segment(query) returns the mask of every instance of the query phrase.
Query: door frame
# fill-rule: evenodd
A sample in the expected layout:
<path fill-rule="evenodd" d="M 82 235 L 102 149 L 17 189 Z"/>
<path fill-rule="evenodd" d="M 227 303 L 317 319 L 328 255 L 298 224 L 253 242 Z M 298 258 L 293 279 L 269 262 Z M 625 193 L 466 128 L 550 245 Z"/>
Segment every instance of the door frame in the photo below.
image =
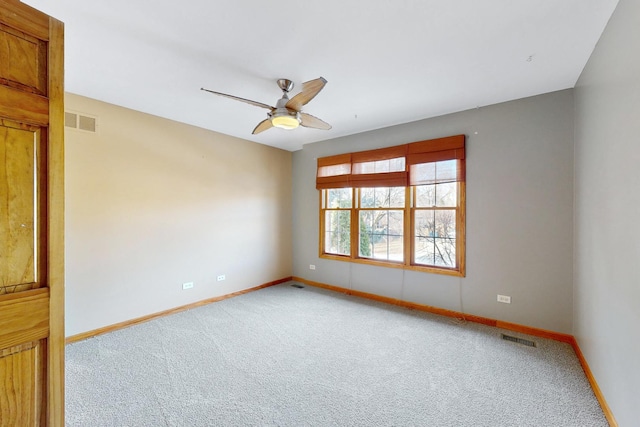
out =
<path fill-rule="evenodd" d="M 48 361 L 48 387 L 47 412 L 48 424 L 52 426 L 64 426 L 64 358 L 65 338 L 64 315 L 64 278 L 65 273 L 64 266 L 64 23 L 50 17 L 49 32 L 49 71 L 48 75 L 49 93 L 48 178 L 47 182 L 48 200 L 48 223 L 47 228 L 49 253 L 48 270 L 47 274 L 50 293 Z"/>

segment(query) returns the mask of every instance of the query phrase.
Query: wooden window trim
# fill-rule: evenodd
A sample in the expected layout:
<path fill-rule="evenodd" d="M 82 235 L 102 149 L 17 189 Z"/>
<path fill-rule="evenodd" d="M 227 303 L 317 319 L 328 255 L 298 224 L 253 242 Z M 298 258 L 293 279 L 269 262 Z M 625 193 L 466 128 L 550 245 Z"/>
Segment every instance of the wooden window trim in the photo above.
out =
<path fill-rule="evenodd" d="M 318 159 L 318 166 L 343 164 L 348 158 L 352 163 L 397 158 L 400 153 L 405 153 L 405 173 L 394 172 L 375 174 L 354 174 L 331 177 L 317 177 L 320 207 L 319 224 L 320 235 L 318 249 L 320 258 L 369 265 L 379 266 L 461 277 L 466 276 L 466 170 L 465 135 L 458 135 L 450 137 L 416 142 L 399 146 L 356 153 L 350 153 Z M 457 206 L 443 208 L 456 211 L 456 268 L 452 268 L 417 264 L 413 262 L 415 252 L 414 213 L 423 208 L 414 208 L 415 186 L 411 186 L 411 179 L 409 175 L 410 166 L 414 164 L 454 159 L 458 161 L 457 198 Z M 403 261 L 379 260 L 359 256 L 359 216 L 360 208 L 357 188 L 369 187 L 405 187 L 405 206 L 396 210 L 402 209 L 404 213 L 403 252 Z M 322 200 L 324 189 L 351 187 L 352 204 L 350 210 L 350 255 L 341 255 L 324 252 L 326 200 Z"/>

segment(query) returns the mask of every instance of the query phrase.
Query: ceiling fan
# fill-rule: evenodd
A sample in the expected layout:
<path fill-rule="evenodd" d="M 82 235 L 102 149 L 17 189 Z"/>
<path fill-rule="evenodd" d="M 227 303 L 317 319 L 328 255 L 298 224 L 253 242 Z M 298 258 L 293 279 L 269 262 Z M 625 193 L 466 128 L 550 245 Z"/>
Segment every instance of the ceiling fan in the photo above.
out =
<path fill-rule="evenodd" d="M 277 84 L 283 92 L 283 96 L 277 102 L 275 107 L 266 104 L 203 88 L 201 90 L 233 99 L 270 110 L 267 114 L 268 118 L 259 123 L 254 129 L 252 134 L 257 134 L 266 130 L 272 127 L 276 127 L 284 129 L 294 129 L 300 126 L 317 129 L 327 130 L 331 129 L 331 125 L 309 114 L 302 112 L 301 108 L 313 99 L 323 88 L 328 81 L 322 77 L 302 83 L 302 91 L 289 100 L 288 93 L 293 89 L 294 83 L 288 79 L 281 79 L 277 80 Z"/>

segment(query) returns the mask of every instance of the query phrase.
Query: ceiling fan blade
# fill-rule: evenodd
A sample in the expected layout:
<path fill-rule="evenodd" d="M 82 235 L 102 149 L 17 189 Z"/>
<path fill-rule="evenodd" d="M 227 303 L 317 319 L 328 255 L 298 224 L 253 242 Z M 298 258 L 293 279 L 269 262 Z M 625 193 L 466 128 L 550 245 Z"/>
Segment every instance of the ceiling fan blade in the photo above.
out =
<path fill-rule="evenodd" d="M 268 118 L 259 123 L 254 129 L 252 133 L 253 134 L 257 134 L 266 130 L 267 130 L 273 126 L 270 118 Z"/>
<path fill-rule="evenodd" d="M 265 108 L 271 110 L 275 108 L 266 104 L 231 95 L 210 90 L 203 88 L 201 88 L 201 90 L 221 96 L 222 96 L 243 102 L 259 107 Z"/>
<path fill-rule="evenodd" d="M 300 112 L 300 117 L 301 121 L 300 125 L 305 127 L 326 130 L 332 129 L 332 126 L 320 119 L 316 117 L 309 114 Z"/>
<path fill-rule="evenodd" d="M 300 111 L 302 107 L 314 98 L 323 88 L 328 81 L 322 77 L 309 81 L 302 84 L 302 91 L 296 95 L 287 102 L 286 107 L 292 110 L 296 111 Z"/>

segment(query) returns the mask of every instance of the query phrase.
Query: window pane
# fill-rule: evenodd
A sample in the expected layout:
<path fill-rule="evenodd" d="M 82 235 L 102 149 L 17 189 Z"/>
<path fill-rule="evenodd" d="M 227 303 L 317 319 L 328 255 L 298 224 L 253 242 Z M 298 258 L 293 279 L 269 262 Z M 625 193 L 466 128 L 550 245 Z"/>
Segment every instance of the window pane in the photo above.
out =
<path fill-rule="evenodd" d="M 456 210 L 417 210 L 414 217 L 415 255 L 414 263 L 419 264 L 455 268 L 456 266 Z"/>
<path fill-rule="evenodd" d="M 434 238 L 434 265 L 444 267 L 450 267 L 452 268 L 456 266 L 455 239 L 439 238 Z"/>
<path fill-rule="evenodd" d="M 456 214 L 454 210 L 434 210 L 435 218 L 435 237 L 444 238 L 455 238 L 456 230 Z"/>
<path fill-rule="evenodd" d="M 339 189 L 328 189 L 328 208 L 352 208 L 352 188 L 341 188 Z"/>
<path fill-rule="evenodd" d="M 337 210 L 325 211 L 325 240 L 324 249 L 326 253 L 345 255 L 350 255 L 350 211 Z"/>
<path fill-rule="evenodd" d="M 457 207 L 457 190 L 458 182 L 447 182 L 449 183 L 435 184 L 435 205 L 439 207 Z"/>
<path fill-rule="evenodd" d="M 405 204 L 406 192 L 405 187 L 391 187 L 389 190 L 389 207 L 396 208 L 404 208 Z"/>
<path fill-rule="evenodd" d="M 376 161 L 353 163 L 353 174 L 359 174 L 385 173 L 394 172 L 400 172 L 405 171 L 405 158 L 403 157 L 398 158 Z"/>
<path fill-rule="evenodd" d="M 360 208 L 371 208 L 375 207 L 375 188 L 359 188 L 360 200 Z"/>
<path fill-rule="evenodd" d="M 359 256 L 364 257 L 388 260 L 403 261 L 404 250 L 403 247 L 404 239 L 403 241 L 404 212 L 395 210 L 369 210 L 360 212 Z"/>
<path fill-rule="evenodd" d="M 380 160 L 382 161 L 378 161 L 374 162 L 375 172 L 378 173 L 385 173 L 389 172 L 390 167 L 390 163 L 389 160 Z"/>
<path fill-rule="evenodd" d="M 449 160 L 445 161 L 436 162 L 436 178 L 437 182 L 444 182 L 455 181 L 457 178 L 457 160 Z"/>
<path fill-rule="evenodd" d="M 350 174 L 351 172 L 351 166 L 351 163 L 342 164 L 319 167 L 317 175 L 319 177 L 335 176 Z"/>
<path fill-rule="evenodd" d="M 411 177 L 411 182 L 417 184 L 430 184 L 446 182 L 452 182 L 457 180 L 457 160 L 447 160 L 438 162 L 424 163 L 411 165 L 410 171 Z"/>
<path fill-rule="evenodd" d="M 416 237 L 423 238 L 433 237 L 435 234 L 435 211 L 429 210 L 416 210 L 414 216 L 414 234 Z"/>
<path fill-rule="evenodd" d="M 416 237 L 415 243 L 416 245 L 415 252 L 415 256 L 414 263 L 424 265 L 435 265 L 434 255 L 435 251 L 433 240 L 429 238 L 423 237 Z"/>
<path fill-rule="evenodd" d="M 366 162 L 362 163 L 355 163 L 353 166 L 353 173 L 356 174 L 370 174 L 375 173 L 375 162 Z"/>
<path fill-rule="evenodd" d="M 398 172 L 405 171 L 406 166 L 405 165 L 405 157 L 399 157 L 401 158 L 389 159 L 390 165 L 389 167 L 391 172 Z"/>
<path fill-rule="evenodd" d="M 422 185 L 420 186 L 416 186 L 416 196 L 415 207 L 430 207 L 435 206 L 436 202 L 436 185 Z"/>
<path fill-rule="evenodd" d="M 412 165 L 410 170 L 412 182 L 423 183 L 434 183 L 436 178 L 435 161 L 430 163 L 425 163 Z"/>
<path fill-rule="evenodd" d="M 374 188 L 374 201 L 375 207 L 390 207 L 390 191 L 388 187 L 383 188 Z"/>
<path fill-rule="evenodd" d="M 360 207 L 365 208 L 384 208 L 388 207 L 399 208 L 403 208 L 405 203 L 405 187 L 379 187 L 375 188 L 360 188 Z"/>
<path fill-rule="evenodd" d="M 448 183 L 425 185 L 416 186 L 416 196 L 415 207 L 457 207 L 457 182 L 450 182 Z"/>

